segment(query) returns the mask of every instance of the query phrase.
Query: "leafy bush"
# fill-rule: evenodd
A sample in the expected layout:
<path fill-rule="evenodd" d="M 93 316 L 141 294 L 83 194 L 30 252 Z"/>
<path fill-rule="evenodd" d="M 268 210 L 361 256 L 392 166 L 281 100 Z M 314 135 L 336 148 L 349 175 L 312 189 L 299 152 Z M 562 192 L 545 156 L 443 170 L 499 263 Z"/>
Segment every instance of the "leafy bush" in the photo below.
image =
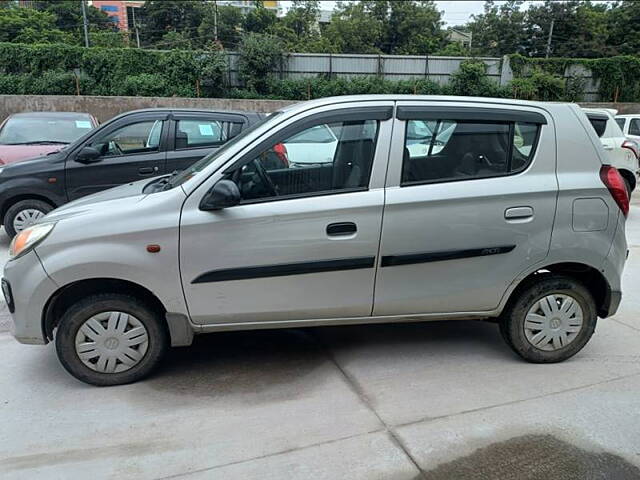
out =
<path fill-rule="evenodd" d="M 132 96 L 167 96 L 167 85 L 163 77 L 159 75 L 143 73 L 144 74 L 130 76 L 126 77 L 122 83 L 122 94 Z"/>
<path fill-rule="evenodd" d="M 488 78 L 486 74 L 486 64 L 479 60 L 466 60 L 461 63 L 459 70 L 452 74 L 449 85 L 444 89 L 446 93 L 453 95 L 500 97 L 506 96 L 506 91 Z"/>
<path fill-rule="evenodd" d="M 563 78 L 545 72 L 536 68 L 530 76 L 515 78 L 510 84 L 513 97 L 516 98 L 531 100 L 558 101 L 565 99 L 565 92 L 566 84 Z M 571 93 L 576 96 L 576 91 Z"/>
<path fill-rule="evenodd" d="M 239 50 L 240 56 L 238 64 L 239 73 L 240 77 L 244 82 L 247 88 L 255 90 L 262 93 L 267 91 L 266 90 L 269 79 L 273 76 L 273 72 L 280 70 L 282 60 L 283 62 L 284 49 L 279 38 L 271 35 L 251 33 L 243 37 Z"/>

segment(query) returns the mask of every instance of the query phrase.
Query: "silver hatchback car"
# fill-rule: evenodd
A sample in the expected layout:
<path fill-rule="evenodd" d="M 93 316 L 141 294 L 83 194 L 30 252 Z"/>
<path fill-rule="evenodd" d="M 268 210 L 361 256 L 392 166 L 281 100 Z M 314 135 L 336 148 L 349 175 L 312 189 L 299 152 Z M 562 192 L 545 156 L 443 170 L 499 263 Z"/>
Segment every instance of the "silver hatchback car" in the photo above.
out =
<path fill-rule="evenodd" d="M 606 318 L 616 312 L 621 298 L 621 276 L 627 253 L 624 229 L 629 202 L 623 179 L 609 161 L 587 117 L 576 105 L 462 97 L 360 96 L 311 100 L 274 113 L 212 154 L 179 174 L 133 183 L 72 202 L 54 211 L 14 238 L 1 285 L 15 323 L 14 334 L 20 343 L 43 344 L 54 340 L 60 362 L 74 377 L 97 386 L 132 382 L 146 376 L 159 362 L 169 346 L 189 346 L 195 334 L 231 330 L 453 319 L 496 319 L 506 343 L 525 360 L 541 363 L 563 361 L 581 350 L 594 332 L 597 317 Z M 293 139 L 310 143 L 297 149 L 310 157 L 291 164 L 287 149 Z M 314 135 L 329 128 L 332 135 Z"/>

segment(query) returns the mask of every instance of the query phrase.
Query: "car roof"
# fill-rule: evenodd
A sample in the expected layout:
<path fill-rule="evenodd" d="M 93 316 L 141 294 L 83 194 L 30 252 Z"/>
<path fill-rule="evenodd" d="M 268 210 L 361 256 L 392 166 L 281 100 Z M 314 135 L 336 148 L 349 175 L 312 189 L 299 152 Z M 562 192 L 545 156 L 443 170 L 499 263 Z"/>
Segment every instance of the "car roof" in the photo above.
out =
<path fill-rule="evenodd" d="M 160 108 L 152 108 L 140 109 L 124 112 L 113 118 L 118 118 L 130 115 L 145 113 L 209 113 L 232 114 L 255 118 L 259 118 L 263 115 L 257 112 L 236 110 L 218 109 L 190 108 L 171 108 L 164 107 Z"/>
<path fill-rule="evenodd" d="M 401 94 L 397 95 L 385 94 L 373 94 L 369 95 L 351 95 L 327 97 L 303 102 L 290 105 L 280 109 L 280 111 L 293 111 L 301 109 L 305 110 L 309 108 L 328 105 L 351 102 L 392 101 L 424 101 L 447 102 L 490 103 L 496 104 L 520 106 L 539 107 L 543 107 L 553 104 L 571 105 L 571 102 L 542 102 L 514 99 L 507 99 L 491 97 L 455 96 L 431 95 L 419 95 Z"/>
<path fill-rule="evenodd" d="M 90 113 L 78 112 L 60 112 L 56 111 L 42 112 L 35 111 L 37 112 L 25 112 L 15 113 L 9 116 L 12 118 L 51 118 L 51 119 L 87 117 L 91 117 Z"/>
<path fill-rule="evenodd" d="M 625 118 L 640 117 L 640 113 L 635 113 L 637 114 L 624 114 L 616 115 L 616 118 L 620 117 Z"/>

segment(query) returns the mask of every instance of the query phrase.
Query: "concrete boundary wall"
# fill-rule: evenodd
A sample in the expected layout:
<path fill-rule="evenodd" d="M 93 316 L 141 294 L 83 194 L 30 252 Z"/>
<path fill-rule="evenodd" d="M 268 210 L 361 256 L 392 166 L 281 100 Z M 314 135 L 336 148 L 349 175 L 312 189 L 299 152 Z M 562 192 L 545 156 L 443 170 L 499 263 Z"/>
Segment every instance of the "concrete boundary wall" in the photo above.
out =
<path fill-rule="evenodd" d="M 0 95 L 0 122 L 10 114 L 28 111 L 66 111 L 87 112 L 94 115 L 101 123 L 121 113 L 132 110 L 147 108 L 167 107 L 172 108 L 198 108 L 216 110 L 239 110 L 269 113 L 297 102 L 284 100 L 261 100 L 239 99 L 160 97 L 112 97 L 90 96 L 72 96 Z M 640 113 L 640 103 L 583 103 L 584 106 L 611 108 L 617 109 L 621 113 Z"/>
<path fill-rule="evenodd" d="M 167 108 L 198 108 L 214 110 L 237 110 L 269 113 L 296 102 L 290 101 L 204 98 L 160 97 L 132 97 L 78 96 L 0 95 L 0 121 L 4 120 L 10 114 L 29 111 L 62 111 L 83 112 L 92 113 L 101 123 L 121 113 L 137 109 L 166 107 Z"/>

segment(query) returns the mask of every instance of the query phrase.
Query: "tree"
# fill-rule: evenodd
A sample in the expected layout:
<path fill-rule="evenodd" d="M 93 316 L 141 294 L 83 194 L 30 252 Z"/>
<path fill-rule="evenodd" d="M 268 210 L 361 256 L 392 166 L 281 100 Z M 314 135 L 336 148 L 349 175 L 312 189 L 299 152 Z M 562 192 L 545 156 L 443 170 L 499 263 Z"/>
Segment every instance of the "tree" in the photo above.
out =
<path fill-rule="evenodd" d="M 213 3 L 207 3 L 204 8 L 202 20 L 198 28 L 198 36 L 199 44 L 205 47 L 209 47 L 215 43 L 214 33 L 217 24 L 218 40 L 219 44 L 226 48 L 232 49 L 237 47 L 240 39 L 240 34 L 243 17 L 241 10 L 235 7 L 223 5 L 217 6 L 217 14 L 216 7 Z"/>
<path fill-rule="evenodd" d="M 383 51 L 393 54 L 425 55 L 433 52 L 445 44 L 445 34 L 442 29 L 443 23 L 441 15 L 433 1 L 429 0 L 418 1 L 389 2 L 388 17 L 386 24 L 386 36 L 387 44 Z"/>
<path fill-rule="evenodd" d="M 53 14 L 32 9 L 20 8 L 4 8 L 0 10 L 0 42 L 33 43 L 74 43 L 73 36 L 58 29 L 55 24 L 57 18 Z"/>
<path fill-rule="evenodd" d="M 152 45 L 161 40 L 165 34 L 171 31 L 178 32 L 185 35 L 191 39 L 197 39 L 198 33 L 198 29 L 201 23 L 205 10 L 205 0 L 147 0 L 141 10 L 141 18 L 143 22 L 140 32 L 143 42 L 148 45 Z"/>
<path fill-rule="evenodd" d="M 608 45 L 609 30 L 607 26 L 608 13 L 606 5 L 596 5 L 588 1 L 582 1 L 572 0 L 564 2 L 555 2 L 547 0 L 541 6 L 533 5 L 526 11 L 527 23 L 526 30 L 530 40 L 527 49 L 529 56 L 545 56 L 552 20 L 554 25 L 550 52 L 552 56 L 595 57 L 615 53 Z"/>
<path fill-rule="evenodd" d="M 280 66 L 284 52 L 281 41 L 275 36 L 254 33 L 244 34 L 239 50 L 240 56 L 238 64 L 240 78 L 244 81 L 247 87 L 251 90 L 255 90 L 260 93 L 266 92 L 269 78 Z"/>
<path fill-rule="evenodd" d="M 260 3 L 253 9 L 246 14 L 243 19 L 242 22 L 243 29 L 247 32 L 262 33 L 270 33 L 278 19 L 276 15 L 273 11 L 267 9 Z"/>
<path fill-rule="evenodd" d="M 408 0 L 400 2 L 389 0 L 364 0 L 356 3 L 342 3 L 332 18 L 332 22 L 327 26 L 326 33 L 334 44 L 339 46 L 340 51 L 351 53 L 378 53 L 423 55 L 432 53 L 446 44 L 441 14 L 432 0 Z"/>
<path fill-rule="evenodd" d="M 380 47 L 383 34 L 383 24 L 381 20 L 372 16 L 367 4 L 363 2 L 350 2 L 346 3 L 340 2 L 329 24 L 325 30 L 324 34 L 340 53 L 381 53 Z"/>
<path fill-rule="evenodd" d="M 81 36 L 83 20 L 80 0 L 59 0 L 54 2 L 48 1 L 36 1 L 32 4 L 37 10 L 55 15 L 55 24 L 59 29 L 69 33 L 73 32 L 76 36 Z M 89 25 L 92 30 L 108 30 L 116 28 L 106 13 L 92 6 L 86 4 L 86 12 Z"/>
<path fill-rule="evenodd" d="M 523 2 L 519 0 L 511 0 L 501 5 L 497 5 L 492 1 L 485 1 L 483 14 L 472 16 L 472 20 L 468 23 L 467 28 L 471 32 L 473 40 L 472 50 L 478 54 L 496 56 L 501 56 L 506 54 L 521 53 L 526 53 L 528 36 L 525 28 L 526 14 L 521 8 Z"/>
<path fill-rule="evenodd" d="M 640 23 L 640 2 L 625 0 L 613 6 L 608 13 L 608 27 L 610 34 L 607 44 L 615 47 L 616 53 L 626 55 L 640 53 L 640 29 L 637 28 Z"/>
<path fill-rule="evenodd" d="M 192 48 L 192 43 L 189 35 L 185 32 L 170 31 L 163 35 L 160 41 L 156 43 L 156 46 L 161 49 L 171 50 L 172 49 L 184 50 L 188 50 Z"/>

